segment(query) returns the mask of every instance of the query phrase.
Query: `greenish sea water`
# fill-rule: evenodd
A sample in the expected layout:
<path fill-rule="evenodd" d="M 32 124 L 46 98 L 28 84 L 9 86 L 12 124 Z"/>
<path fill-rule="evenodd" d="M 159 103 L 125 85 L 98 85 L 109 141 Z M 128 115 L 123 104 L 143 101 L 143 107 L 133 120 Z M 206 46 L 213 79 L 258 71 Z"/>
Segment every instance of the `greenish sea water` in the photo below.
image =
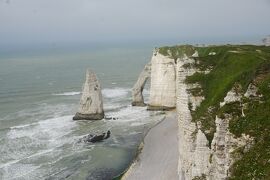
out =
<path fill-rule="evenodd" d="M 155 112 L 148 112 L 145 107 L 131 107 L 131 89 L 144 65 L 149 61 L 152 54 L 152 48 L 105 48 L 93 50 L 50 52 L 44 52 L 25 54 L 13 53 L 0 55 L 0 179 L 93 179 L 110 179 L 123 171 L 130 163 L 136 152 L 136 147 L 149 127 L 161 120 L 162 116 Z M 85 78 L 85 74 L 87 67 L 95 71 L 102 85 L 104 101 L 105 116 L 118 118 L 116 120 L 86 121 L 73 121 L 72 117 L 75 113 L 79 103 L 81 88 Z M 89 133 L 96 133 L 106 131 L 110 129 L 112 133 L 112 137 L 104 142 L 93 144 L 78 143 L 78 140 Z M 145 90 L 144 94 L 147 100 L 150 91 Z"/>

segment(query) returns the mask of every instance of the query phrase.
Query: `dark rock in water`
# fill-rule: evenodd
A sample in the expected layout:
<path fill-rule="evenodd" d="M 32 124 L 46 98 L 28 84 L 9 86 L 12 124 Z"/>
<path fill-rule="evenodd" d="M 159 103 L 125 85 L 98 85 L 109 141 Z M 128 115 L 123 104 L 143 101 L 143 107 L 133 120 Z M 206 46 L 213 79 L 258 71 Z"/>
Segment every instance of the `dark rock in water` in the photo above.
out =
<path fill-rule="evenodd" d="M 99 135 L 95 135 L 89 134 L 89 135 L 84 137 L 80 140 L 78 141 L 81 142 L 91 142 L 93 143 L 102 141 L 109 138 L 111 133 L 108 129 L 107 133 L 103 133 Z"/>
<path fill-rule="evenodd" d="M 101 134 L 103 135 L 96 135 L 88 139 L 87 138 L 87 142 L 94 142 L 92 143 L 96 142 L 101 141 L 104 139 L 105 135 L 105 133 Z"/>
<path fill-rule="evenodd" d="M 82 114 L 77 112 L 73 118 L 73 120 L 98 120 L 103 119 L 104 115 L 104 112 L 100 113 L 92 114 Z"/>
<path fill-rule="evenodd" d="M 132 102 L 132 106 L 136 106 L 143 107 L 147 105 L 148 104 L 146 104 L 143 102 Z"/>
<path fill-rule="evenodd" d="M 171 107 L 161 106 L 152 106 L 148 105 L 147 110 L 150 111 L 169 111 L 175 109 L 175 107 Z"/>
<path fill-rule="evenodd" d="M 111 117 L 105 117 L 105 120 L 117 120 L 119 118 Z"/>

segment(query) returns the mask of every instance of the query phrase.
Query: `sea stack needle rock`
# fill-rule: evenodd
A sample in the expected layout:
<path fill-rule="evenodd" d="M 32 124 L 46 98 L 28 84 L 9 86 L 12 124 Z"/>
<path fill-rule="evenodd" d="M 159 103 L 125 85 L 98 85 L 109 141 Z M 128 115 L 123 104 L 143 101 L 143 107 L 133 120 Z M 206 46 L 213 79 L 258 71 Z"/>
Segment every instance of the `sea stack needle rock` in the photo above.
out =
<path fill-rule="evenodd" d="M 86 80 L 83 86 L 79 109 L 75 116 L 74 115 L 73 120 L 100 120 L 104 118 L 103 102 L 102 97 L 101 91 L 101 87 L 95 74 L 95 73 L 88 69 L 86 75 Z"/>
<path fill-rule="evenodd" d="M 135 106 L 145 106 L 144 99 L 142 93 L 145 85 L 148 79 L 150 78 L 151 74 L 151 63 L 147 63 L 149 64 L 146 64 L 137 81 L 132 90 L 132 105 Z"/>

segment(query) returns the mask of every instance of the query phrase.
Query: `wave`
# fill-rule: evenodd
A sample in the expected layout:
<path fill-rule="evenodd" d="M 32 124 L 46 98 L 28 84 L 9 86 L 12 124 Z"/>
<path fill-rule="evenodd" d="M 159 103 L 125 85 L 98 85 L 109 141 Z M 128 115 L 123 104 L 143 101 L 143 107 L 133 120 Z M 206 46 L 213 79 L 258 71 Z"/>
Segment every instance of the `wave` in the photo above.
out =
<path fill-rule="evenodd" d="M 61 147 L 67 144 L 71 144 L 77 136 L 69 136 L 77 125 L 75 121 L 72 120 L 72 116 L 62 116 L 60 117 L 50 118 L 32 124 L 22 125 L 11 127 L 2 141 L 5 143 L 0 147 L 0 151 L 3 156 L 0 158 L 0 162 L 8 161 L 4 165 L 11 165 L 8 163 L 14 164 L 18 164 L 22 160 L 29 159 L 33 158 L 37 156 L 42 156 L 46 154 L 46 153 L 50 153 L 53 149 Z M 0 163 L 0 171 L 3 165 L 3 164 Z"/>
<path fill-rule="evenodd" d="M 28 156 L 24 157 L 14 160 L 9 161 L 3 164 L 0 164 L 0 169 L 4 167 L 8 167 L 9 166 L 17 163 L 23 160 L 32 158 L 38 156 L 48 153 L 49 153 L 53 152 L 54 148 L 46 150 L 41 150 L 41 151 Z"/>
<path fill-rule="evenodd" d="M 107 89 L 103 89 L 102 92 L 103 96 L 107 98 L 125 97 L 128 93 L 130 90 L 131 89 L 123 88 L 114 88 L 110 89 L 106 88 Z"/>
<path fill-rule="evenodd" d="M 117 118 L 117 122 L 124 121 L 124 122 L 133 121 L 137 121 L 138 119 L 142 119 L 149 116 L 149 112 L 145 110 L 147 108 L 143 107 L 139 107 L 125 106 L 126 107 L 119 109 L 121 110 L 116 111 L 112 111 L 105 114 L 109 117 L 113 117 Z"/>
<path fill-rule="evenodd" d="M 130 90 L 131 89 L 123 88 L 115 88 L 109 89 L 111 88 L 106 88 L 102 90 L 102 93 L 104 97 L 108 98 L 123 97 L 127 95 Z M 81 94 L 81 92 L 73 91 L 71 92 L 55 93 L 51 95 L 58 96 L 72 96 Z"/>
<path fill-rule="evenodd" d="M 76 122 L 72 121 L 72 116 L 63 116 L 59 117 L 51 118 L 43 120 L 42 120 L 38 122 L 30 124 L 15 126 L 11 127 L 9 133 L 8 131 L 7 135 L 9 139 L 14 139 L 27 137 L 30 138 L 35 139 L 44 138 L 41 136 L 45 135 L 46 139 L 56 139 L 60 138 L 69 133 L 72 128 L 76 126 Z"/>
<path fill-rule="evenodd" d="M 65 92 L 63 93 L 58 93 L 52 94 L 55 96 L 72 96 L 81 94 L 81 92 Z"/>
<path fill-rule="evenodd" d="M 37 121 L 36 123 L 27 124 L 23 125 L 19 125 L 11 127 L 9 128 L 12 129 L 16 129 L 25 128 L 31 126 L 38 125 Z"/>

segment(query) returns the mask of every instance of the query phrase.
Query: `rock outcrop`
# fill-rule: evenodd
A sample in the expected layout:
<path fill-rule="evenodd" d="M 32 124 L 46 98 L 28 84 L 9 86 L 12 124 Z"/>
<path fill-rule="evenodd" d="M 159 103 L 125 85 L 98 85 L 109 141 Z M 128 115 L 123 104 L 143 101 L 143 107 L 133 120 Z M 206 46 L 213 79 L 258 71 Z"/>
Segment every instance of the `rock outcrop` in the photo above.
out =
<path fill-rule="evenodd" d="M 151 63 L 148 63 L 144 68 L 142 72 L 141 72 L 137 81 L 132 90 L 132 105 L 135 106 L 146 106 L 146 103 L 145 105 L 143 95 L 142 93 L 145 85 L 148 79 L 150 78 L 151 74 Z"/>
<path fill-rule="evenodd" d="M 150 97 L 149 101 L 148 110 L 167 110 L 172 109 L 176 107 L 176 86 L 175 82 L 176 78 L 175 65 L 175 60 L 161 54 L 157 51 L 154 51 L 151 61 L 151 78 Z"/>
<path fill-rule="evenodd" d="M 78 111 L 74 117 L 73 116 L 73 120 L 100 120 L 104 118 L 103 103 L 101 91 L 101 87 L 95 74 L 95 73 L 88 69 L 86 75 L 86 80 L 83 86 L 82 90 L 82 94 Z"/>
<path fill-rule="evenodd" d="M 224 99 L 224 101 L 220 103 L 220 105 L 221 107 L 225 105 L 226 103 L 237 102 L 235 101 L 240 101 L 241 99 L 242 98 L 240 93 L 238 93 L 237 88 L 238 87 L 234 87 L 231 91 L 229 91 Z"/>

